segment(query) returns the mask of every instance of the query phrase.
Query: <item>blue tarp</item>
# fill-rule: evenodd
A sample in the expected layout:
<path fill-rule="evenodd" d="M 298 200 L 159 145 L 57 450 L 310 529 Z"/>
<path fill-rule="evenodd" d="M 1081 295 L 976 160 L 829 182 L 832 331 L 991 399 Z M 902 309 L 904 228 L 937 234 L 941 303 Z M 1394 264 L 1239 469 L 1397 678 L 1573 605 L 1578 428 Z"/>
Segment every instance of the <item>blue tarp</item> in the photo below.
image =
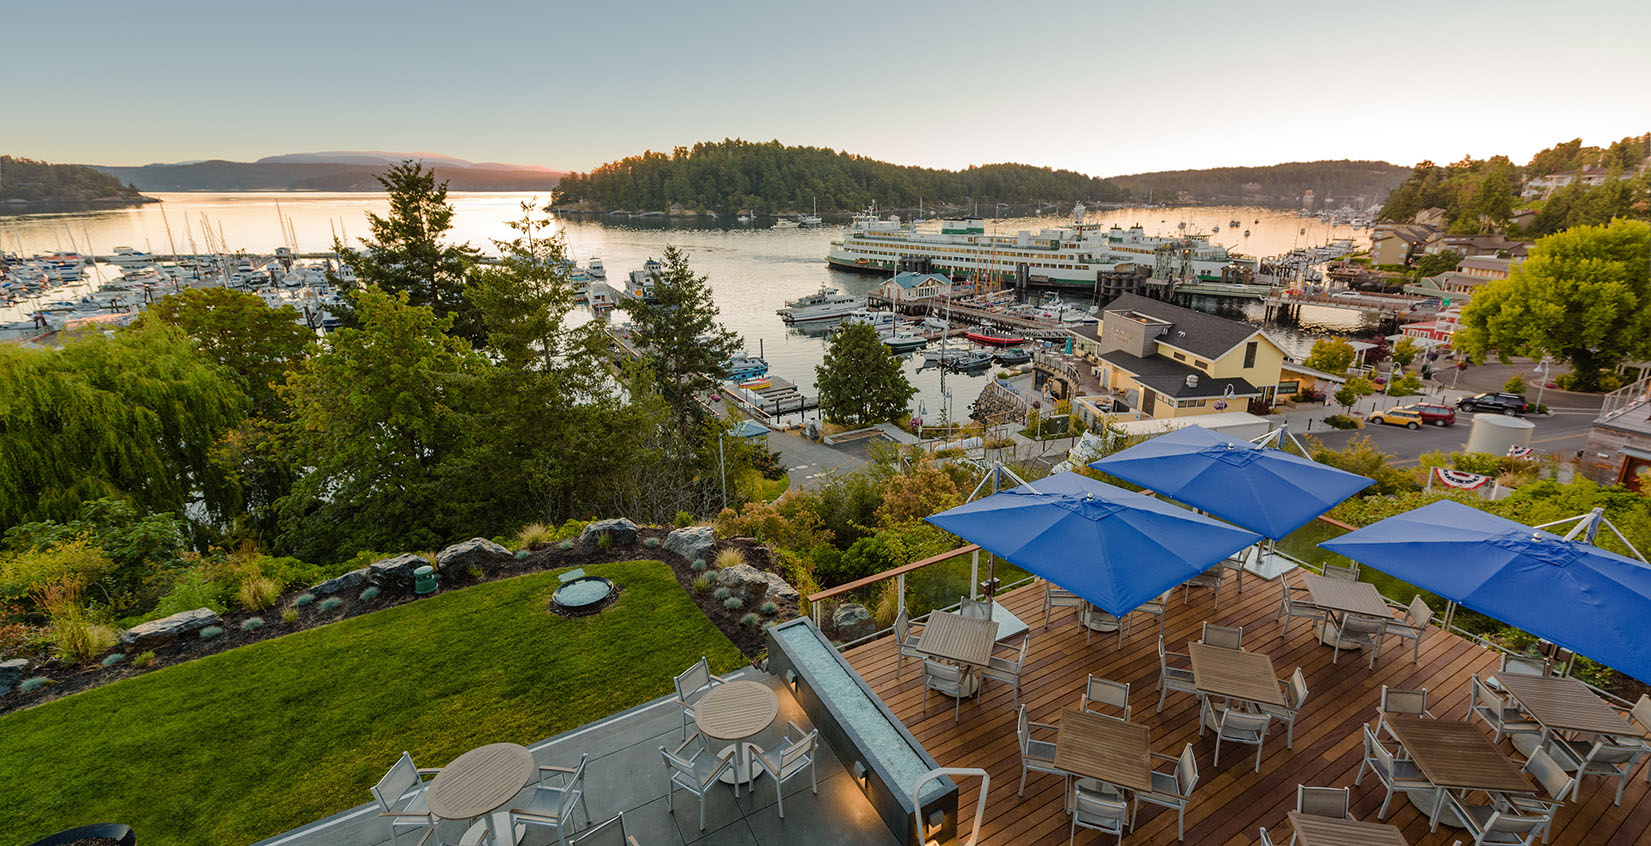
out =
<path fill-rule="evenodd" d="M 1374 482 L 1369 478 L 1318 463 L 1285 451 L 1236 440 L 1200 426 L 1190 426 L 1155 437 L 1089 465 L 1094 468 L 1278 540 Z"/>
<path fill-rule="evenodd" d="M 1585 543 L 1573 541 L 1444 499 L 1322 543 L 1321 547 L 1365 564 L 1644 681 L 1651 682 L 1651 565 Z"/>
<path fill-rule="evenodd" d="M 929 517 L 928 521 L 1080 596 L 1111 614 L 1122 615 L 1212 566 L 1233 553 L 1259 540 L 1257 534 L 1202 516 L 1169 503 L 1067 472 L 976 500 Z"/>

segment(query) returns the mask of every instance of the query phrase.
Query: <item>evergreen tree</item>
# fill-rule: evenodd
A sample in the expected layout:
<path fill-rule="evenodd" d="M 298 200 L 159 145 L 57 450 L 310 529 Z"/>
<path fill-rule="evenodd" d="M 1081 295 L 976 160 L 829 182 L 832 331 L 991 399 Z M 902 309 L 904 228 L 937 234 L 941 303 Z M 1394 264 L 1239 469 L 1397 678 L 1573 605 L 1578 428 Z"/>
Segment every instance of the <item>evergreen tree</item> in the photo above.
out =
<path fill-rule="evenodd" d="M 702 430 L 709 413 L 701 401 L 726 373 L 727 361 L 738 350 L 738 337 L 720 324 L 707 277 L 694 273 L 684 252 L 668 245 L 654 287 L 655 302 L 649 303 L 639 299 L 625 299 L 620 303 L 635 325 L 634 337 L 660 396 L 668 404 L 682 432 Z"/>
<path fill-rule="evenodd" d="M 269 416 L 279 413 L 280 403 L 273 388 L 302 357 L 314 334 L 297 322 L 297 312 L 289 306 L 273 310 L 258 295 L 223 287 L 189 289 L 164 297 L 144 311 L 140 321 L 156 320 L 179 328 L 197 343 L 202 352 L 240 377 L 251 400 L 253 414 Z"/>
<path fill-rule="evenodd" d="M 881 341 L 873 327 L 862 323 L 847 324 L 833 339 L 821 365 L 816 368 L 816 381 L 822 413 L 827 419 L 852 427 L 894 420 L 905 414 L 910 400 L 916 393 L 897 360 Z"/>

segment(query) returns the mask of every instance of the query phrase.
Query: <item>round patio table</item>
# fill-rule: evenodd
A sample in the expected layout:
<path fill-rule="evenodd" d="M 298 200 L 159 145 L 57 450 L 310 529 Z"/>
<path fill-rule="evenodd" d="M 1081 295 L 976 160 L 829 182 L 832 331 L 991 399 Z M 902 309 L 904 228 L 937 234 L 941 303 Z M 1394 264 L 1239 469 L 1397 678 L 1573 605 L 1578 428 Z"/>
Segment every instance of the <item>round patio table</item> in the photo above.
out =
<path fill-rule="evenodd" d="M 480 842 L 484 831 L 491 830 L 494 843 L 514 842 L 510 828 L 508 812 L 498 812 L 529 784 L 535 772 L 535 763 L 531 752 L 521 745 L 498 742 L 466 752 L 441 770 L 432 781 L 426 792 L 427 807 L 434 816 L 449 820 L 467 820 L 484 817 L 465 833 L 462 843 Z"/>
<path fill-rule="evenodd" d="M 778 696 L 765 684 L 750 680 L 736 680 L 714 686 L 694 704 L 695 723 L 701 733 L 710 739 L 731 742 L 736 749 L 736 761 L 732 772 L 724 772 L 720 779 L 726 783 L 747 782 L 752 778 L 749 744 L 741 742 L 765 730 L 778 715 Z M 726 746 L 718 755 L 728 751 Z"/>

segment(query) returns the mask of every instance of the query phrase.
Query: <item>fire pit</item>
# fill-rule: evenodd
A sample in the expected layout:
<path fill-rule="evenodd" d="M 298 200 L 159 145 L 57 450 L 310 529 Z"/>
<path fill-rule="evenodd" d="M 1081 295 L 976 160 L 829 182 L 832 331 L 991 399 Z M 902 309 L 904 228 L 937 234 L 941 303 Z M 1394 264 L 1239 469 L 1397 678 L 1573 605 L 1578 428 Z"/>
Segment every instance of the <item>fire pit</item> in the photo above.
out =
<path fill-rule="evenodd" d="M 614 582 L 602 577 L 582 575 L 564 582 L 553 594 L 552 609 L 567 616 L 578 616 L 596 613 L 604 608 L 618 594 Z"/>

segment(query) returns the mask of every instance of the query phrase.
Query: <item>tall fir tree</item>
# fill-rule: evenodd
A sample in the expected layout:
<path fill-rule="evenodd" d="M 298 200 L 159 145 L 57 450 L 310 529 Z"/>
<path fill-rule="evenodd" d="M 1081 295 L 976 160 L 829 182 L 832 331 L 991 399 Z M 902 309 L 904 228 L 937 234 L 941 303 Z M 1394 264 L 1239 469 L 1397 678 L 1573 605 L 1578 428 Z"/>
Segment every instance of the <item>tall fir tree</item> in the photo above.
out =
<path fill-rule="evenodd" d="M 620 303 L 635 325 L 634 338 L 661 397 L 669 405 L 682 431 L 700 430 L 710 414 L 700 400 L 717 385 L 726 372 L 727 362 L 739 347 L 738 336 L 720 324 L 707 276 L 694 274 L 685 253 L 668 245 L 654 287 L 654 302 L 627 298 Z"/>
<path fill-rule="evenodd" d="M 821 365 L 816 367 L 816 381 L 822 413 L 827 419 L 849 426 L 891 421 L 903 415 L 916 391 L 907 378 L 898 361 L 881 341 L 873 327 L 862 322 L 848 325 L 834 337 Z"/>

